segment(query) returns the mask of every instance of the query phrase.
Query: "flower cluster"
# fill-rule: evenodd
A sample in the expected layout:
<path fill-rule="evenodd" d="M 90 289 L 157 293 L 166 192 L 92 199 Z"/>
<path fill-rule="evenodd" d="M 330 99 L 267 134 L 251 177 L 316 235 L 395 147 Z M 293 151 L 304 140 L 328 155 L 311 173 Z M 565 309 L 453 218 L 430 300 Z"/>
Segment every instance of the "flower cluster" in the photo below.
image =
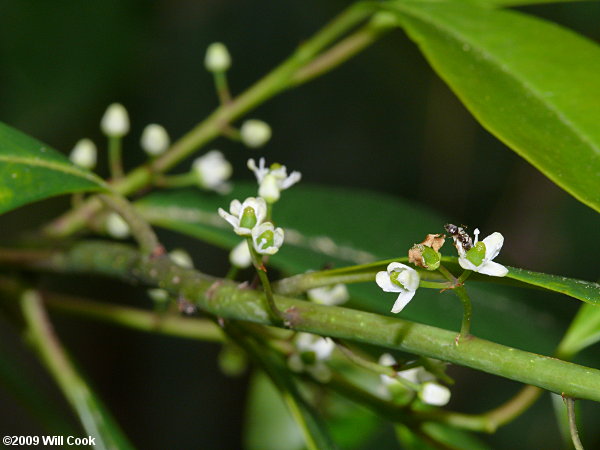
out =
<path fill-rule="evenodd" d="M 478 228 L 474 230 L 475 239 L 473 241 L 463 228 L 448 223 L 444 228 L 452 237 L 459 256 L 458 263 L 463 269 L 491 276 L 503 277 L 508 274 L 508 269 L 502 265 L 492 261 L 499 253 L 504 241 L 503 235 L 496 231 L 482 241 L 478 240 L 480 232 Z M 392 262 L 387 267 L 386 271 L 377 272 L 376 279 L 377 283 L 383 291 L 400 293 L 392 308 L 392 313 L 398 313 L 407 305 L 414 296 L 420 282 L 419 272 L 407 265 L 397 262 Z M 416 266 L 429 271 L 439 270 L 442 258 L 439 251 L 445 242 L 445 235 L 439 234 L 428 234 L 420 244 L 413 245 L 408 253 L 408 261 Z"/>
<path fill-rule="evenodd" d="M 416 367 L 409 369 L 397 372 L 397 378 L 385 375 L 381 375 L 381 380 L 385 396 L 394 398 L 398 394 L 406 391 L 406 384 L 411 384 L 415 386 L 419 399 L 424 403 L 437 406 L 444 406 L 449 402 L 451 395 L 450 390 L 446 387 L 436 382 L 436 377 L 422 367 Z M 382 355 L 379 360 L 380 365 L 391 367 L 395 366 L 397 363 L 393 356 L 387 353 Z M 409 383 L 402 383 L 404 381 Z"/>
<path fill-rule="evenodd" d="M 295 350 L 288 358 L 288 367 L 296 373 L 306 372 L 319 381 L 326 382 L 331 378 L 331 372 L 325 361 L 329 359 L 335 347 L 335 343 L 329 338 L 324 338 L 313 334 L 305 333 L 297 333 L 295 340 Z"/>
<path fill-rule="evenodd" d="M 288 188 L 301 179 L 300 172 L 293 172 L 288 176 L 285 166 L 272 165 L 270 169 L 265 168 L 265 159 L 261 157 L 258 168 L 253 158 L 248 161 L 248 167 L 255 173 L 259 186 L 259 197 L 247 197 L 243 202 L 235 199 L 230 203 L 229 212 L 219 207 L 218 214 L 232 226 L 236 234 L 251 238 L 254 251 L 262 255 L 274 255 L 283 244 L 284 232 L 282 228 L 276 227 L 267 219 L 268 211 L 268 206 L 278 200 L 280 196 L 280 191 Z M 246 266 L 248 258 L 238 246 L 235 253 L 231 254 L 232 262 L 234 266 L 242 268 Z"/>
<path fill-rule="evenodd" d="M 269 203 L 274 203 L 279 200 L 281 191 L 287 189 L 301 180 L 301 172 L 294 171 L 288 175 L 286 167 L 277 163 L 273 164 L 267 169 L 264 158 L 260 158 L 258 167 L 254 159 L 249 159 L 247 164 L 249 169 L 253 171 L 259 184 L 259 195 Z"/>

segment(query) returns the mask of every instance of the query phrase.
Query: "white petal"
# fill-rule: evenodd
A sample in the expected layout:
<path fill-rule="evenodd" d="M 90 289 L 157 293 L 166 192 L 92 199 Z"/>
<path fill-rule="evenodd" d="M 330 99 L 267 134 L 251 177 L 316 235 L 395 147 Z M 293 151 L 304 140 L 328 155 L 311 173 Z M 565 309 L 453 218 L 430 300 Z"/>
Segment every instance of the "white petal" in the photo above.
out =
<path fill-rule="evenodd" d="M 231 201 L 229 210 L 231 214 L 237 217 L 239 217 L 242 211 L 243 211 L 242 207 L 242 203 L 239 200 L 235 199 Z"/>
<path fill-rule="evenodd" d="M 314 342 L 313 346 L 313 350 L 319 360 L 324 360 L 329 358 L 335 347 L 335 343 L 329 338 L 319 338 Z"/>
<path fill-rule="evenodd" d="M 459 257 L 458 261 L 460 266 L 464 269 L 467 270 L 478 271 L 479 267 L 474 265 L 473 263 L 464 257 Z"/>
<path fill-rule="evenodd" d="M 218 209 L 218 214 L 235 228 L 239 226 L 239 218 L 228 213 L 224 210 L 221 208 Z"/>
<path fill-rule="evenodd" d="M 402 292 L 401 292 L 393 306 L 392 310 L 390 311 L 393 313 L 399 313 L 410 301 L 414 296 L 415 295 L 415 291 L 404 291 Z"/>
<path fill-rule="evenodd" d="M 499 253 L 503 245 L 504 239 L 501 233 L 495 231 L 494 233 L 485 238 L 483 241 L 486 247 L 486 252 L 485 259 L 489 261 L 494 259 Z"/>
<path fill-rule="evenodd" d="M 419 373 L 422 368 L 418 367 L 398 372 L 398 376 L 404 379 L 413 383 L 418 384 L 419 382 Z"/>
<path fill-rule="evenodd" d="M 449 402 L 451 394 L 449 389 L 439 384 L 432 382 L 426 382 L 423 386 L 420 392 L 419 391 L 419 396 L 423 402 L 432 405 L 441 406 L 445 405 Z"/>
<path fill-rule="evenodd" d="M 391 282 L 388 272 L 384 271 L 379 271 L 376 276 L 376 282 L 383 291 L 388 292 L 401 292 L 403 289 L 399 286 Z"/>
<path fill-rule="evenodd" d="M 398 363 L 397 362 L 394 357 L 390 354 L 389 353 L 385 353 L 380 356 L 378 363 L 379 365 L 388 366 L 393 366 Z"/>
<path fill-rule="evenodd" d="M 390 274 L 393 271 L 400 271 L 400 269 L 406 269 L 413 270 L 413 269 L 406 265 L 398 262 L 392 262 L 387 266 L 387 270 Z"/>
<path fill-rule="evenodd" d="M 287 189 L 293 185 L 294 184 L 300 181 L 301 177 L 301 173 L 296 171 L 294 171 L 284 180 L 282 181 L 281 186 L 282 189 Z"/>
<path fill-rule="evenodd" d="M 420 280 L 419 274 L 415 270 L 408 268 L 410 269 L 405 269 L 399 273 L 397 280 L 404 286 L 404 288 L 410 291 L 414 291 L 418 288 Z"/>
<path fill-rule="evenodd" d="M 491 276 L 503 277 L 508 274 L 508 269 L 504 266 L 498 263 L 492 261 L 488 261 L 479 266 L 477 271 L 480 273 Z"/>

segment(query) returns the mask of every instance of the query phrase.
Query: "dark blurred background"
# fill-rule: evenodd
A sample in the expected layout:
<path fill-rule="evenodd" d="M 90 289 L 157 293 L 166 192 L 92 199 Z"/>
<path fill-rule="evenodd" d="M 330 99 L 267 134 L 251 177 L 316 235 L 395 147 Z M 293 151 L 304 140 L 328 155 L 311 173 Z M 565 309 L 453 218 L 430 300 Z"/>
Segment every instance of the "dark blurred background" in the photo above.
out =
<path fill-rule="evenodd" d="M 259 153 L 302 172 L 304 181 L 340 186 L 359 187 L 387 193 L 424 205 L 453 221 L 480 227 L 484 235 L 499 229 L 511 245 L 503 248 L 503 261 L 512 265 L 597 281 L 600 216 L 561 190 L 481 128 L 427 64 L 415 46 L 401 31 L 395 31 L 337 70 L 270 101 L 248 116 L 266 120 L 274 130 L 273 140 Z M 123 102 L 130 114 L 133 130 L 125 140 L 127 165 L 131 167 L 144 159 L 137 144 L 143 126 L 154 121 L 165 126 L 173 138 L 184 134 L 217 106 L 211 77 L 203 68 L 204 48 L 214 40 L 226 43 L 234 59 L 228 80 L 237 94 L 276 65 L 349 3 L 335 0 L 194 1 L 190 0 L 151 1 L 107 0 L 101 2 L 20 0 L 0 2 L 0 119 L 67 153 L 82 136 L 104 143 L 97 125 L 108 103 Z M 143 334 L 56 316 L 58 332 L 134 443 L 143 448 L 240 448 L 246 379 L 228 379 L 217 370 L 217 346 Z M 533 448 L 526 442 L 513 442 L 514 436 L 548 436 L 545 448 L 557 447 L 557 434 L 546 431 L 554 427 L 549 399 L 544 399 L 533 411 L 489 440 L 494 448 Z M 600 40 L 600 4 L 595 2 L 521 8 L 575 30 L 596 41 Z M 54 277 L 45 283 L 101 298 L 106 291 L 114 301 L 149 306 L 140 290 L 92 278 L 79 280 L 79 286 L 66 286 L 66 280 Z M 69 205 L 65 197 L 24 208 L 1 217 L 5 236 L 48 220 Z M 0 385 L 0 430 L 5 434 L 43 434 L 27 411 Z M 482 383 L 466 394 L 456 393 L 452 407 L 470 412 L 487 396 L 490 407 L 514 391 L 516 384 L 484 376 Z M 0 322 L 0 337 L 41 382 L 66 415 L 70 412 L 43 371 L 24 349 L 11 325 Z M 169 247 L 182 246 L 203 253 L 200 269 L 219 273 L 225 266 L 225 253 L 165 232 L 161 237 Z M 237 179 L 252 177 L 244 167 L 250 151 L 223 139 L 214 142 L 234 163 Z M 546 307 L 569 322 L 578 304 L 558 300 Z M 598 407 L 586 405 L 597 418 Z M 456 372 L 471 377 L 469 370 Z"/>

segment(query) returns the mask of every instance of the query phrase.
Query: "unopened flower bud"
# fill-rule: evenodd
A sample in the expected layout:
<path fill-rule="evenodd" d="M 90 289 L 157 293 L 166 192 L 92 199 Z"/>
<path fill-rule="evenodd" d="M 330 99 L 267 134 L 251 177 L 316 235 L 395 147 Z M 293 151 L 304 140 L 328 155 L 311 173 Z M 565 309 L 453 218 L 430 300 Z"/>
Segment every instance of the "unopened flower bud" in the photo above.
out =
<path fill-rule="evenodd" d="M 128 133 L 130 125 L 129 122 L 129 117 L 127 111 L 124 106 L 118 103 L 112 103 L 107 109 L 101 121 L 101 128 L 104 134 L 110 137 L 122 137 Z"/>
<path fill-rule="evenodd" d="M 257 148 L 266 144 L 271 137 L 272 131 L 269 125 L 264 121 L 253 119 L 251 119 L 244 122 L 241 127 L 240 130 L 242 142 L 247 146 L 253 148 Z"/>
<path fill-rule="evenodd" d="M 442 406 L 446 405 L 449 401 L 451 396 L 450 390 L 446 387 L 434 382 L 425 382 L 422 387 L 418 394 L 420 399 L 427 404 L 438 406 Z"/>
<path fill-rule="evenodd" d="M 250 266 L 252 262 L 252 257 L 248 245 L 247 241 L 244 240 L 234 247 L 230 253 L 229 258 L 231 264 L 235 267 L 242 269 L 246 268 Z"/>
<path fill-rule="evenodd" d="M 124 239 L 130 236 L 130 227 L 120 215 L 116 213 L 112 212 L 108 215 L 105 225 L 107 233 L 111 236 L 118 239 Z"/>
<path fill-rule="evenodd" d="M 233 170 L 231 165 L 225 158 L 221 152 L 217 150 L 212 150 L 204 155 L 194 160 L 192 165 L 192 169 L 196 175 L 198 185 L 204 188 L 215 190 L 219 192 L 227 190 L 228 185 L 226 182 L 231 176 Z"/>
<path fill-rule="evenodd" d="M 165 152 L 168 148 L 170 144 L 170 140 L 165 128 L 157 124 L 151 124 L 146 126 L 142 134 L 140 143 L 143 150 L 148 154 L 152 156 L 157 156 Z"/>
<path fill-rule="evenodd" d="M 226 71 L 230 68 L 231 64 L 231 58 L 226 46 L 223 43 L 217 42 L 210 44 L 207 50 L 205 57 L 205 67 L 208 71 L 213 72 L 222 72 Z"/>
<path fill-rule="evenodd" d="M 147 292 L 149 296 L 154 302 L 158 304 L 162 304 L 168 301 L 169 297 L 169 295 L 168 291 L 158 288 L 154 288 L 156 289 L 149 289 Z"/>
<path fill-rule="evenodd" d="M 92 170 L 96 166 L 97 158 L 97 149 L 94 143 L 89 139 L 82 139 L 77 142 L 70 155 L 70 160 L 75 164 L 81 167 Z"/>
<path fill-rule="evenodd" d="M 195 267 L 192 259 L 188 252 L 182 249 L 176 249 L 170 252 L 169 251 L 169 256 L 173 263 L 183 268 L 191 269 Z"/>

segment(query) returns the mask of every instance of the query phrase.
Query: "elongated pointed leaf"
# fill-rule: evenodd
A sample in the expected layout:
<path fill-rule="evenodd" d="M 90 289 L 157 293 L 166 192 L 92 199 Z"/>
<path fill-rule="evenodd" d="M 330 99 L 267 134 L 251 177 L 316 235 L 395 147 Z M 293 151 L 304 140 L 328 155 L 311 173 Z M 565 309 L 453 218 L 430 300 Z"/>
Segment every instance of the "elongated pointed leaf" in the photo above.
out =
<path fill-rule="evenodd" d="M 107 188 L 104 182 L 98 177 L 92 173 L 76 166 L 60 153 L 46 145 L 0 122 L 0 214 L 26 204 L 57 195 L 69 193 L 98 190 Z"/>
<path fill-rule="evenodd" d="M 572 322 L 567 332 L 561 342 L 557 351 L 557 353 L 561 358 L 570 359 L 580 351 L 587 347 L 600 342 L 600 306 L 586 304 L 582 306 Z"/>
<path fill-rule="evenodd" d="M 595 210 L 600 211 L 600 89 L 600 47 L 588 40 L 557 25 L 514 11 L 498 10 L 453 2 L 396 1 L 387 4 L 409 35 L 418 45 L 435 70 L 449 85 L 482 125 L 558 185 Z"/>

